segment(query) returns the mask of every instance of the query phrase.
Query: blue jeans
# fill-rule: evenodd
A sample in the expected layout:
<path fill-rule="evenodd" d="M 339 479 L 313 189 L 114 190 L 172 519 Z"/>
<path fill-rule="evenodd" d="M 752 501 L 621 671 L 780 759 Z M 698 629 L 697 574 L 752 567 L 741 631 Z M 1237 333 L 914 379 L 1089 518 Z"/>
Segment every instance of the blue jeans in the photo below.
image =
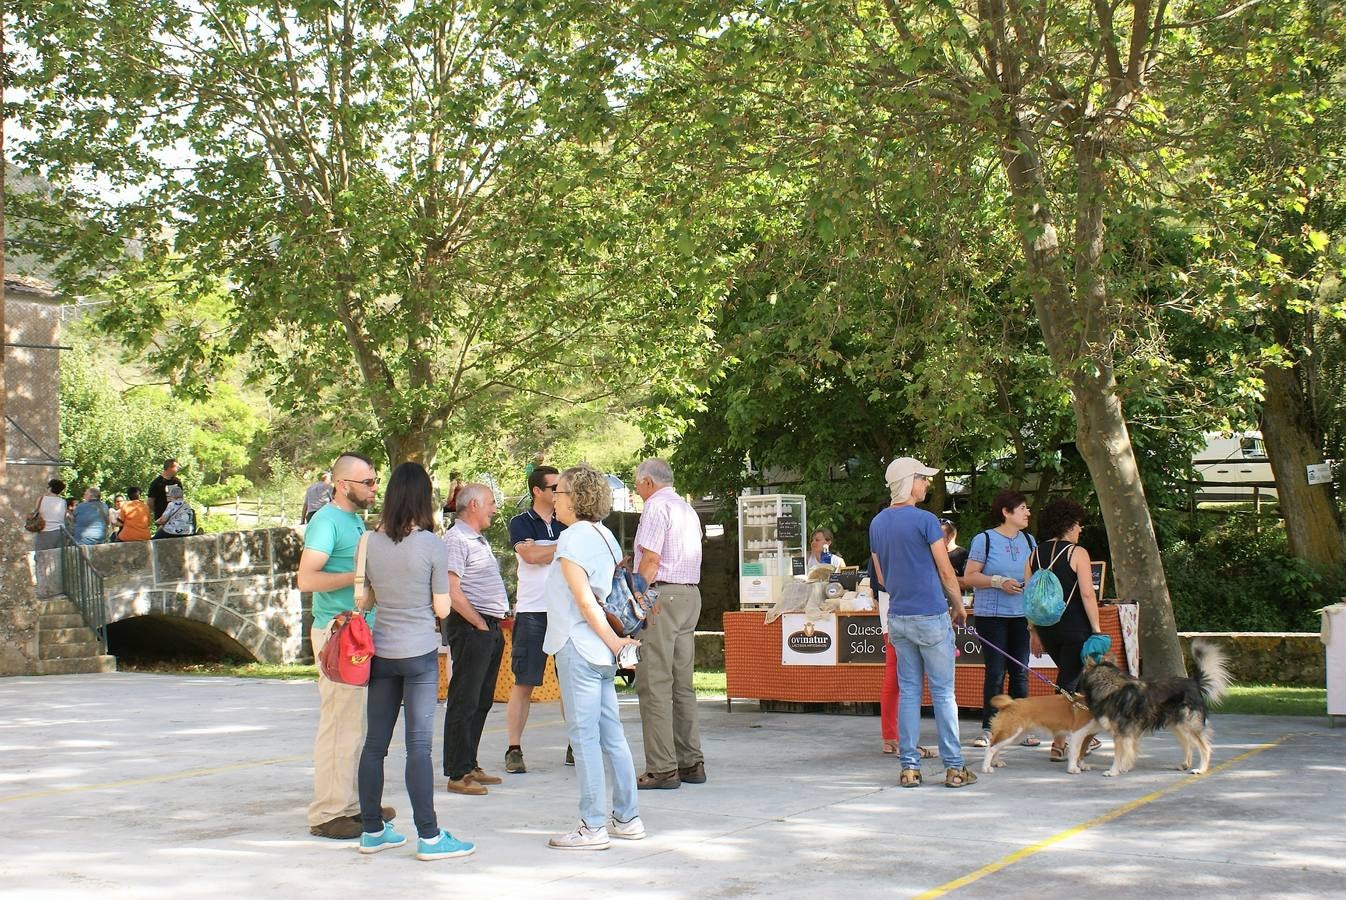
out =
<path fill-rule="evenodd" d="M 900 694 L 898 715 L 900 760 L 903 769 L 920 769 L 918 745 L 920 726 L 923 676 L 928 679 L 941 756 L 945 768 L 962 768 L 964 763 L 959 736 L 958 713 L 954 690 L 954 635 L 949 614 L 927 616 L 889 616 L 890 639 L 897 652 Z"/>
<path fill-rule="evenodd" d="M 399 713 L 405 705 L 406 786 L 411 802 L 418 835 L 430 841 L 440 833 L 433 802 L 433 769 L 431 755 L 438 689 L 437 650 L 424 655 L 401 659 L 391 659 L 375 656 L 371 662 L 371 675 L 367 693 L 367 731 L 358 766 L 358 789 L 364 832 L 379 833 L 384 829 L 381 811 L 384 782 L 384 762 Z"/>
<path fill-rule="evenodd" d="M 1028 697 L 1028 670 L 1030 651 L 1026 617 L 976 616 L 973 623 L 976 632 L 1014 658 L 1020 664 L 1010 666 L 1006 656 L 989 646 L 983 648 L 984 672 L 982 730 L 989 730 L 991 720 L 997 711 L 990 703 L 991 698 L 1001 693 L 1008 665 L 1010 696 L 1015 699 Z"/>
<path fill-rule="evenodd" d="M 607 817 L 604 761 L 612 772 L 612 813 L 620 821 L 628 821 L 639 814 L 635 767 L 620 719 L 614 683 L 616 665 L 597 666 L 586 660 L 568 640 L 554 656 L 567 718 L 567 734 L 573 750 L 580 789 L 580 816 L 585 825 L 594 828 L 606 826 Z"/>

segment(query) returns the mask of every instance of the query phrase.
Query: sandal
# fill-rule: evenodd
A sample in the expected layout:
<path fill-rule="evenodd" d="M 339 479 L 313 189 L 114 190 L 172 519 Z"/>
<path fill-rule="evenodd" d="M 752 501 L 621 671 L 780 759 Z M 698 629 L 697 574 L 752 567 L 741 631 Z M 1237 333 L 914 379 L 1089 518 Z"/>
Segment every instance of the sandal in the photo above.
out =
<path fill-rule="evenodd" d="M 1039 738 L 1033 734 L 1029 734 L 1020 742 L 1019 746 L 1026 747 L 1036 747 L 1040 746 L 1041 742 Z"/>
<path fill-rule="evenodd" d="M 1082 753 L 1082 757 L 1090 755 L 1093 752 L 1101 747 L 1101 741 L 1097 737 L 1093 737 Z"/>
<path fill-rule="evenodd" d="M 932 759 L 938 756 L 938 751 L 932 748 L 924 746 L 918 746 L 918 754 L 921 759 Z"/>
<path fill-rule="evenodd" d="M 965 767 L 961 768 L 947 768 L 944 786 L 948 788 L 959 788 L 976 783 L 977 779 L 975 775 Z"/>
<path fill-rule="evenodd" d="M 894 740 L 883 740 L 882 745 L 882 754 L 896 754 L 899 749 L 898 741 Z"/>
<path fill-rule="evenodd" d="M 973 741 L 973 746 L 978 747 L 988 747 L 991 742 L 991 732 L 988 730 L 984 730 L 978 738 Z"/>
<path fill-rule="evenodd" d="M 1049 760 L 1053 762 L 1063 762 L 1065 759 L 1065 746 L 1053 743 L 1050 749 L 1049 756 Z"/>
<path fill-rule="evenodd" d="M 920 770 L 916 769 L 905 769 L 901 772 L 899 785 L 904 788 L 910 788 L 919 787 L 922 782 L 922 774 Z"/>

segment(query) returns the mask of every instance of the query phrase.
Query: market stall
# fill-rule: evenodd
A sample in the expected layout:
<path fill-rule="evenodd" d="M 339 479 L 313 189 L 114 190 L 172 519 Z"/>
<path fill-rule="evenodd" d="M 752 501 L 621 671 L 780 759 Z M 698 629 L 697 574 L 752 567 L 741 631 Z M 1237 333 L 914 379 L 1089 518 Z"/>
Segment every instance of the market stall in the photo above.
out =
<path fill-rule="evenodd" d="M 766 611 L 747 610 L 724 613 L 724 628 L 727 702 L 742 699 L 812 703 L 879 702 L 884 671 L 883 638 L 877 613 L 838 613 L 808 623 L 803 614 L 786 614 L 768 624 Z M 960 707 L 981 708 L 984 673 L 983 649 L 975 634 L 975 617 L 970 617 L 967 628 L 958 629 L 954 692 Z M 1138 606 L 1106 601 L 1099 609 L 1101 629 L 1114 641 L 1110 658 L 1132 673 L 1139 671 Z M 1033 670 L 1054 682 L 1057 670 L 1048 658 L 1033 659 Z M 1030 696 L 1050 693 L 1051 689 L 1037 678 L 1029 677 Z M 930 703 L 927 691 L 923 703 Z"/>

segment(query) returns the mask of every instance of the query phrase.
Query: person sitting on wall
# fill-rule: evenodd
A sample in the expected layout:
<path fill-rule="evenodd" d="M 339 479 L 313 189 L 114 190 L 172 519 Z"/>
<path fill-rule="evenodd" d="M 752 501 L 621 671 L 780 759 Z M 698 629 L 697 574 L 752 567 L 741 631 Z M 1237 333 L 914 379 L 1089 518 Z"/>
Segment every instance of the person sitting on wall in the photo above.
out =
<path fill-rule="evenodd" d="M 139 487 L 133 486 L 127 489 L 127 499 L 118 505 L 117 514 L 122 526 L 114 539 L 119 542 L 145 541 L 150 539 L 150 511 L 148 505 L 140 498 L 141 492 Z"/>
<path fill-rule="evenodd" d="M 153 537 L 155 539 L 184 537 L 195 534 L 197 530 L 194 509 L 185 501 L 183 489 L 180 485 L 169 485 L 165 491 L 169 502 L 163 514 L 156 519 L 156 523 L 159 527 Z"/>
<path fill-rule="evenodd" d="M 73 517 L 72 528 L 75 543 L 79 545 L 95 545 L 105 543 L 108 535 L 109 515 L 108 507 L 101 499 L 100 489 L 91 487 L 85 491 L 82 501 L 75 508 Z"/>

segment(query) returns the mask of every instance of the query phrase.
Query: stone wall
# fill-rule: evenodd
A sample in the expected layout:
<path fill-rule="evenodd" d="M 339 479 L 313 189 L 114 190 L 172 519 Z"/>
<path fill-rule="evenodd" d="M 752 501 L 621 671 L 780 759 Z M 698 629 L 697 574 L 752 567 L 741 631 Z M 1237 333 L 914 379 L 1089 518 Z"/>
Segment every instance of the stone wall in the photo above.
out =
<path fill-rule="evenodd" d="M 1317 633 L 1181 633 L 1179 637 L 1190 666 L 1190 646 L 1193 640 L 1200 639 L 1218 646 L 1225 651 L 1230 674 L 1236 684 L 1271 684 L 1322 687 L 1326 682 L 1326 664 L 1325 649 Z"/>
<path fill-rule="evenodd" d="M 58 344 L 61 309 L 58 296 L 43 282 L 10 275 L 5 278 L 3 300 L 5 308 L 4 341 L 8 344 L 47 345 L 42 347 L 4 347 L 5 414 L 24 430 L 5 420 L 5 465 L 0 479 L 0 590 L 0 676 L 35 673 L 38 660 L 38 602 L 34 594 L 29 559 L 34 537 L 21 528 L 49 479 L 58 476 L 58 466 L 32 463 L 59 455 L 58 430 L 59 351 L 48 347 Z"/>
<path fill-rule="evenodd" d="M 44 491 L 46 482 L 59 474 L 57 465 L 32 465 L 27 462 L 59 457 L 59 401 L 60 351 L 54 348 L 59 343 L 62 309 L 57 296 L 49 287 L 29 279 L 6 277 L 5 282 L 5 342 L 22 345 L 5 347 L 5 415 L 14 422 L 6 421 L 6 460 L 22 460 L 26 464 L 6 466 L 3 495 L 11 492 L 31 509 L 32 501 Z"/>
<path fill-rule="evenodd" d="M 295 576 L 303 538 L 292 528 L 276 528 L 150 541 L 99 545 L 81 550 L 103 577 L 110 623 L 146 614 L 183 618 L 207 624 L 233 638 L 260 662 L 289 663 L 312 657 L 307 638 L 308 597 L 295 588 Z M 51 596 L 61 592 L 59 551 L 47 551 L 35 555 L 38 596 Z"/>
<path fill-rule="evenodd" d="M 30 674 L 36 671 L 39 654 L 37 625 L 38 621 L 38 607 L 27 562 L 31 536 L 23 531 L 17 520 L 11 515 L 0 521 L 0 676 Z"/>

